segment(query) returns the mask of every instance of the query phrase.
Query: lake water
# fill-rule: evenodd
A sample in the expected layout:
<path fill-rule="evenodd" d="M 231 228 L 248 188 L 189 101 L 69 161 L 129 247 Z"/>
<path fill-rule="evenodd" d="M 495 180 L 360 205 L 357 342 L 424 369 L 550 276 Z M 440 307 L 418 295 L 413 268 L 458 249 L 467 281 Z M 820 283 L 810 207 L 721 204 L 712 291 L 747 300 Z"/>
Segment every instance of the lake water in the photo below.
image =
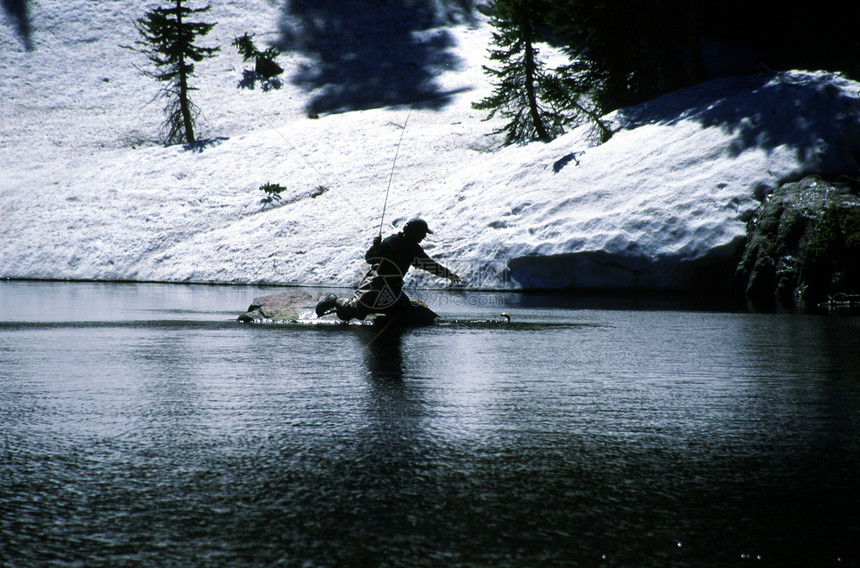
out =
<path fill-rule="evenodd" d="M 274 289 L 141 284 L 0 282 L 0 565 L 11 567 L 56 566 L 298 566 L 589 566 L 858 566 L 860 541 L 860 317 L 750 313 L 662 301 L 506 294 L 417 293 L 448 321 L 438 326 L 380 335 L 358 326 L 241 325 L 234 320 L 257 297 Z M 513 316 L 509 326 L 491 322 L 502 310 Z"/>

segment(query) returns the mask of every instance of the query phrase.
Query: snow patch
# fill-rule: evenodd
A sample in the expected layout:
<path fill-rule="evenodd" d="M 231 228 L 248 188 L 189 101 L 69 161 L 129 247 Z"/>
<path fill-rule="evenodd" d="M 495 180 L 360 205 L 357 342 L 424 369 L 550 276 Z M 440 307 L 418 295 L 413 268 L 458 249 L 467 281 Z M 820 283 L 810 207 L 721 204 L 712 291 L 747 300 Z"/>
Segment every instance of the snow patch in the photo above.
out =
<path fill-rule="evenodd" d="M 460 64 L 440 69 L 435 81 L 446 97 L 436 108 L 392 106 L 308 118 L 304 106 L 311 96 L 288 81 L 304 59 L 288 52 L 278 60 L 286 68 L 284 88 L 266 93 L 237 88 L 244 62 L 228 47 L 232 38 L 247 31 L 275 39 L 283 16 L 276 3 L 256 1 L 243 8 L 213 6 L 213 43 L 221 43 L 223 54 L 199 65 L 198 101 L 210 141 L 197 147 L 161 147 L 145 141 L 157 131 L 160 109 L 147 104 L 156 86 L 135 71 L 133 53 L 118 48 L 132 33 L 130 15 L 140 12 L 138 3 L 127 0 L 92 15 L 88 2 L 41 2 L 31 6 L 33 50 L 5 49 L 0 54 L 0 94 L 4 102 L 0 149 L 0 277 L 353 286 L 364 272 L 363 253 L 378 230 L 389 179 L 391 183 L 383 233 L 394 231 L 412 216 L 423 216 L 435 232 L 424 247 L 474 289 L 527 288 L 675 289 L 689 285 L 692 271 L 726 260 L 743 241 L 747 222 L 762 199 L 779 184 L 813 173 L 857 173 L 860 150 L 860 85 L 833 74 L 799 72 L 714 80 L 608 116 L 616 131 L 609 142 L 595 147 L 588 127 L 578 128 L 551 142 L 501 148 L 486 133 L 499 125 L 470 108 L 491 89 L 483 72 L 491 32 L 484 18 L 448 28 Z M 278 182 L 290 191 L 282 203 L 262 204 L 261 184 Z M 443 281 L 413 272 L 408 286 L 441 286 Z M 15 45 L 12 27 L 0 26 L 2 45 Z"/>

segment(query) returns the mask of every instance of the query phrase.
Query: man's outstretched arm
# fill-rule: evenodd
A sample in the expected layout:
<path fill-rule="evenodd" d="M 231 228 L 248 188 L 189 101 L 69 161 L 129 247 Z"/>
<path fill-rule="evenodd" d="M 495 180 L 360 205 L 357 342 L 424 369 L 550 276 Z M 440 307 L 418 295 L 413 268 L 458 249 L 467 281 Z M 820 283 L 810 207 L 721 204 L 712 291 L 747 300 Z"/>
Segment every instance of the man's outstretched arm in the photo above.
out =
<path fill-rule="evenodd" d="M 461 280 L 458 275 L 434 260 L 428 256 L 416 258 L 413 264 L 414 267 L 424 270 L 439 277 L 448 279 L 453 283 L 457 283 Z"/>

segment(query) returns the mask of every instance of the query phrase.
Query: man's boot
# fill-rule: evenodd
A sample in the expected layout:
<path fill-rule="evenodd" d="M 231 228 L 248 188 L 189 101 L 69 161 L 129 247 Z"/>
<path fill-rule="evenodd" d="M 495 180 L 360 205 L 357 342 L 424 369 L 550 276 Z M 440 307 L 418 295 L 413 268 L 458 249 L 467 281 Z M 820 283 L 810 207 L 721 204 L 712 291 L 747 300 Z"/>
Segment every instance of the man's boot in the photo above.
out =
<path fill-rule="evenodd" d="M 315 310 L 317 316 L 320 317 L 333 312 L 336 311 L 338 295 L 332 294 L 326 297 L 317 304 Z"/>

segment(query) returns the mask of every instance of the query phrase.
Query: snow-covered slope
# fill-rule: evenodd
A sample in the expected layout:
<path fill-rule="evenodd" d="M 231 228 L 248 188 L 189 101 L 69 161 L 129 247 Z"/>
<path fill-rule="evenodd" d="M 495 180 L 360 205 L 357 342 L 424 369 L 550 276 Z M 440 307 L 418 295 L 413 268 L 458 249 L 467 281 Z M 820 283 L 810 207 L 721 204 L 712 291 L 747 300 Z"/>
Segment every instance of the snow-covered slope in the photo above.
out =
<path fill-rule="evenodd" d="M 196 101 L 203 111 L 202 133 L 210 142 L 194 149 L 151 144 L 161 119 L 160 102 L 146 106 L 157 87 L 134 69 L 141 57 L 117 46 L 134 40 L 131 22 L 143 10 L 136 1 L 98 2 L 38 2 L 30 5 L 33 50 L 25 51 L 8 17 L 0 27 L 3 114 L 0 126 L 0 277 L 246 283 L 352 285 L 364 271 L 363 252 L 378 230 L 389 179 L 393 170 L 383 232 L 391 232 L 412 216 L 423 216 L 435 232 L 424 247 L 475 288 L 518 287 L 675 288 L 686 284 L 690 267 L 729 255 L 744 238 L 746 221 L 771 187 L 812 172 L 856 172 L 860 153 L 860 85 L 826 73 L 800 73 L 714 81 L 611 115 L 618 131 L 607 144 L 593 146 L 587 130 L 575 130 L 550 143 L 498 149 L 498 140 L 484 135 L 494 127 L 470 107 L 491 89 L 481 69 L 490 39 L 489 27 L 481 20 L 444 29 L 459 64 L 440 68 L 432 80 L 446 102 L 435 109 L 404 105 L 308 117 L 304 107 L 312 95 L 286 81 L 282 89 L 267 92 L 237 88 L 245 63 L 228 43 L 246 31 L 256 33 L 258 43 L 277 38 L 285 16 L 280 2 L 253 1 L 215 4 L 208 19 L 219 22 L 210 37 L 224 52 L 199 66 Z M 289 188 L 279 204 L 265 205 L 258 187 L 269 181 Z M 280 58 L 288 76 L 309 60 L 288 52 Z M 442 285 L 441 281 L 414 275 L 413 285 Z M 430 40 L 443 30 L 426 29 L 412 34 Z"/>

